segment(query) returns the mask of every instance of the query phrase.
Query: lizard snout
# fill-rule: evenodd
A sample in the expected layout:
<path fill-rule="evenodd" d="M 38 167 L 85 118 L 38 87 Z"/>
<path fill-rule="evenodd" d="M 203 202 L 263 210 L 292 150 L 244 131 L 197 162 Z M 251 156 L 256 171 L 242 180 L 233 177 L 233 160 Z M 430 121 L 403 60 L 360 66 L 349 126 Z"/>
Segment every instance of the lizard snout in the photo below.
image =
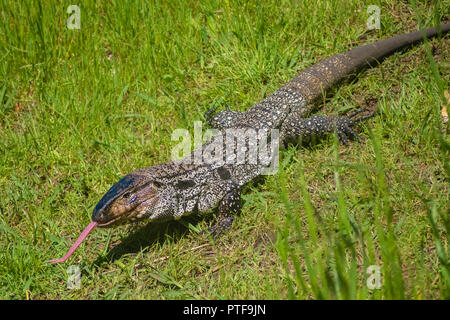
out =
<path fill-rule="evenodd" d="M 155 182 L 151 181 L 140 175 L 129 174 L 116 183 L 101 199 L 94 209 L 92 216 L 92 220 L 98 223 L 99 227 L 111 226 L 120 224 L 143 218 L 145 215 L 158 199 L 157 194 L 157 188 Z"/>

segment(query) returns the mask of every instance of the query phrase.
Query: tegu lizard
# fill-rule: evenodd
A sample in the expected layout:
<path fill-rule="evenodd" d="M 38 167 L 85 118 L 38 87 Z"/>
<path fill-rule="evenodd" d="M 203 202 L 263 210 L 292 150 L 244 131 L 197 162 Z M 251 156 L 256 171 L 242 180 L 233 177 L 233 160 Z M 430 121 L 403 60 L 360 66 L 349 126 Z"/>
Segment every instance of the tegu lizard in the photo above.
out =
<path fill-rule="evenodd" d="M 317 103 L 328 89 L 340 81 L 364 67 L 376 66 L 385 57 L 400 49 L 436 35 L 438 31 L 435 27 L 392 37 L 352 49 L 347 52 L 328 57 L 306 69 L 286 84 L 244 112 L 225 110 L 213 115 L 214 110 L 210 110 L 205 114 L 210 127 L 217 129 L 218 133 L 210 140 L 195 150 L 185 158 L 136 170 L 128 174 L 110 188 L 94 208 L 91 222 L 65 256 L 61 259 L 49 260 L 53 263 L 65 261 L 73 252 L 94 227 L 110 227 L 138 220 L 157 221 L 176 219 L 196 211 L 202 212 L 217 208 L 217 222 L 208 230 L 214 238 L 231 227 L 234 217 L 240 210 L 240 194 L 242 186 L 263 173 L 274 159 L 273 154 L 278 145 L 267 143 L 267 138 L 277 138 L 279 144 L 283 144 L 290 139 L 305 138 L 326 133 L 336 132 L 341 142 L 347 144 L 347 138 L 359 138 L 352 128 L 357 123 L 372 116 L 373 113 L 357 117 L 360 111 L 344 116 L 311 115 Z M 440 25 L 441 34 L 446 34 L 450 29 L 450 23 Z M 260 157 L 259 151 L 255 156 L 255 150 L 261 151 L 261 146 L 268 156 Z"/>

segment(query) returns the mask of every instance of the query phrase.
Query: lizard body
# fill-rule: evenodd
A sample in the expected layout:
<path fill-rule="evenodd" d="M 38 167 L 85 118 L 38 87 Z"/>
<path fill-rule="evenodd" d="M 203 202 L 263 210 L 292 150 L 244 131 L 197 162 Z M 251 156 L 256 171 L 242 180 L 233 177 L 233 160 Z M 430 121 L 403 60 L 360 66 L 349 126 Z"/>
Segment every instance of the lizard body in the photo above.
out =
<path fill-rule="evenodd" d="M 162 221 L 179 218 L 195 211 L 203 212 L 217 207 L 218 213 L 217 222 L 209 230 L 214 237 L 231 227 L 235 215 L 240 209 L 240 193 L 242 186 L 262 173 L 273 159 L 273 153 L 277 145 L 267 144 L 267 138 L 274 138 L 274 131 L 279 133 L 279 143 L 284 143 L 291 139 L 300 137 L 305 138 L 315 135 L 336 131 L 340 140 L 345 144 L 348 137 L 358 139 L 358 135 L 350 128 L 355 124 L 373 115 L 371 114 L 352 119 L 359 111 L 347 116 L 338 117 L 328 116 L 310 116 L 317 102 L 330 87 L 364 67 L 376 65 L 385 57 L 402 48 L 420 41 L 425 37 L 434 37 L 437 33 L 435 27 L 393 37 L 355 48 L 345 53 L 338 54 L 325 59 L 306 69 L 282 87 L 244 112 L 225 110 L 212 116 L 213 110 L 208 111 L 205 115 L 210 126 L 219 132 L 185 158 L 133 171 L 119 181 L 103 196 L 94 209 L 89 231 L 95 226 L 107 227 L 142 219 L 153 221 Z M 255 146 L 262 145 L 269 156 L 264 157 L 263 161 L 254 158 Z M 450 30 L 450 24 L 443 24 L 440 28 L 443 35 Z M 51 261 L 60 262 L 68 258 L 67 254 L 64 258 Z"/>

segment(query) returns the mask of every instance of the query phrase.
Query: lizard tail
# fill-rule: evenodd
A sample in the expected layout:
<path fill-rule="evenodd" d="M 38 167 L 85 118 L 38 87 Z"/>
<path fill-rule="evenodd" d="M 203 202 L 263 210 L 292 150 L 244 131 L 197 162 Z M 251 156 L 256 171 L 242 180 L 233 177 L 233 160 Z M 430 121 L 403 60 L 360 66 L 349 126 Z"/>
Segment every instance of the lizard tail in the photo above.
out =
<path fill-rule="evenodd" d="M 286 84 L 284 87 L 301 95 L 307 105 L 323 97 L 324 93 L 332 86 L 352 74 L 364 67 L 372 67 L 376 65 L 386 57 L 398 50 L 421 41 L 423 41 L 424 37 L 429 38 L 436 36 L 439 32 L 435 26 L 427 29 L 415 31 L 407 34 L 395 36 L 366 45 L 352 49 L 345 53 L 335 55 L 320 61 L 302 72 L 296 77 Z M 442 35 L 450 31 L 450 23 L 440 25 L 440 32 Z"/>
<path fill-rule="evenodd" d="M 376 64 L 386 57 L 398 50 L 424 40 L 425 37 L 430 38 L 435 36 L 439 33 L 436 27 L 432 27 L 427 29 L 414 31 L 407 34 L 391 37 L 387 39 L 381 40 L 371 44 L 352 49 L 345 54 L 355 61 L 354 62 L 356 68 L 362 67 L 365 65 L 373 66 L 374 62 Z M 441 34 L 447 33 L 450 29 L 450 23 L 440 25 L 440 30 Z"/>

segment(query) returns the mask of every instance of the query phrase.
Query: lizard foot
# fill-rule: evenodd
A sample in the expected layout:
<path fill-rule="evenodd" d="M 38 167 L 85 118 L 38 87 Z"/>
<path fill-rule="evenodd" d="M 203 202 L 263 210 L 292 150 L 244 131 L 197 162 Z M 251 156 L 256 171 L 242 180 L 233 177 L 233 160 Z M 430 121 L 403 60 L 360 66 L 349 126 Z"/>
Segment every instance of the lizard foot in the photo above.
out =
<path fill-rule="evenodd" d="M 227 186 L 227 193 L 220 202 L 218 208 L 218 216 L 215 224 L 211 227 L 201 232 L 202 233 L 208 233 L 215 240 L 220 235 L 230 229 L 234 220 L 233 215 L 239 213 L 241 207 L 240 202 L 240 186 L 232 182 Z"/>
<path fill-rule="evenodd" d="M 217 108 L 210 108 L 206 110 L 204 114 L 204 118 L 205 118 L 207 123 L 209 124 L 207 125 L 211 125 L 211 124 L 213 117 L 213 115 L 215 112 Z"/>
<path fill-rule="evenodd" d="M 213 107 L 206 110 L 204 114 L 204 118 L 205 118 L 207 123 L 210 125 L 214 122 L 214 120 L 217 116 L 218 115 L 214 116 L 215 111 L 216 113 L 217 107 Z M 231 111 L 228 105 L 226 103 L 225 108 L 226 113 Z"/>
<path fill-rule="evenodd" d="M 213 226 L 201 231 L 200 234 L 207 234 L 211 236 L 214 241 L 216 240 L 218 236 L 219 236 L 231 228 L 232 224 L 234 220 L 233 216 L 230 215 L 221 219 L 215 224 Z"/>
<path fill-rule="evenodd" d="M 225 109 L 215 114 L 216 108 L 212 108 L 207 110 L 204 115 L 208 124 L 211 128 L 220 129 L 224 129 L 232 127 L 235 122 L 240 119 L 243 113 L 238 111 L 231 111 L 227 104 L 225 105 Z"/>
<path fill-rule="evenodd" d="M 376 111 L 371 113 L 357 118 L 353 118 L 357 115 L 363 112 L 368 111 L 364 108 L 361 108 L 345 116 L 340 117 L 336 118 L 334 124 L 339 140 L 345 145 L 349 144 L 348 143 L 347 137 L 350 137 L 352 139 L 360 140 L 360 136 L 353 131 L 351 127 L 360 122 L 376 115 Z"/>

